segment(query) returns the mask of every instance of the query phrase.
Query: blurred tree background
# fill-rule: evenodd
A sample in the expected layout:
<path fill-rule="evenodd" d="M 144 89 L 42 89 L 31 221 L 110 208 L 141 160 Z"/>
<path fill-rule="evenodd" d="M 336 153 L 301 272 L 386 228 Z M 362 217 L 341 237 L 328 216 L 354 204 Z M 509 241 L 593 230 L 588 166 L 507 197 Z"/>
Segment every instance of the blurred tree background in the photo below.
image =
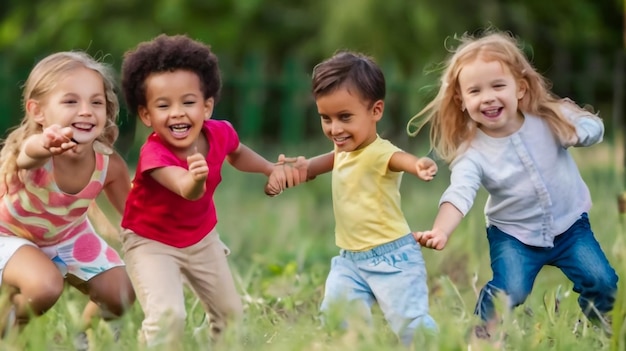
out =
<path fill-rule="evenodd" d="M 537 68 L 553 82 L 555 93 L 595 107 L 605 119 L 608 139 L 621 126 L 624 113 L 624 64 L 626 33 L 624 25 L 624 0 L 487 0 L 475 1 L 453 0 L 211 0 L 106 0 L 3 0 L 0 4 L 0 126 L 4 132 L 22 120 L 21 86 L 35 62 L 52 52 L 64 50 L 83 50 L 111 64 L 119 72 L 124 51 L 161 33 L 185 34 L 210 44 L 219 57 L 224 79 L 223 95 L 213 118 L 230 119 L 243 137 L 265 143 L 295 143 L 322 136 L 309 90 L 310 73 L 314 64 L 341 49 L 359 50 L 375 57 L 385 71 L 388 81 L 387 111 L 381 133 L 403 136 L 406 123 L 432 94 L 439 63 L 447 56 L 446 45 L 454 44 L 452 38 L 465 32 L 475 32 L 489 26 L 510 31 L 519 38 Z M 122 135 L 120 147 L 128 157 L 135 133 L 135 117 L 122 110 L 120 120 Z"/>

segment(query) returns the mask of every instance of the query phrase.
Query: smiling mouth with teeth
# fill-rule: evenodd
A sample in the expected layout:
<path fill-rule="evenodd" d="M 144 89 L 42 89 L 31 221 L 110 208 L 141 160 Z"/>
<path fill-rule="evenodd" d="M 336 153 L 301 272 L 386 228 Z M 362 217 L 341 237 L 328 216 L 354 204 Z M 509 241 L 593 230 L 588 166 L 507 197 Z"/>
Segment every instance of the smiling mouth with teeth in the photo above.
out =
<path fill-rule="evenodd" d="M 494 109 L 486 110 L 482 112 L 485 116 L 490 117 L 494 117 L 498 115 L 500 113 L 501 109 L 502 108 L 498 108 Z"/>
<path fill-rule="evenodd" d="M 180 125 L 173 125 L 169 127 L 169 129 L 175 132 L 182 132 L 186 131 L 190 129 L 190 126 L 185 124 L 186 125 L 182 125 L 178 124 Z"/>

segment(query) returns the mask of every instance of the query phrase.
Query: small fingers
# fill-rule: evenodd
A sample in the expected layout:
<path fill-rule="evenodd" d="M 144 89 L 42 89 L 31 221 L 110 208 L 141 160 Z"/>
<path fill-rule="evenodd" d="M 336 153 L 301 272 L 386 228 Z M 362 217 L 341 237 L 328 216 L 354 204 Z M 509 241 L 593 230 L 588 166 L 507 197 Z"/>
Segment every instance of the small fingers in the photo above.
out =
<path fill-rule="evenodd" d="M 294 176 L 292 166 L 291 168 L 288 164 L 283 166 L 283 170 L 285 177 L 285 183 L 284 183 L 286 188 L 294 187 L 296 185 L 294 181 Z"/>
<path fill-rule="evenodd" d="M 285 161 L 286 158 L 284 154 L 279 154 L 277 162 L 277 164 L 283 164 L 287 161 Z"/>
<path fill-rule="evenodd" d="M 282 193 L 282 189 L 277 189 L 275 186 L 268 182 L 266 185 L 264 190 L 265 194 L 271 197 L 274 197 L 279 195 Z"/>

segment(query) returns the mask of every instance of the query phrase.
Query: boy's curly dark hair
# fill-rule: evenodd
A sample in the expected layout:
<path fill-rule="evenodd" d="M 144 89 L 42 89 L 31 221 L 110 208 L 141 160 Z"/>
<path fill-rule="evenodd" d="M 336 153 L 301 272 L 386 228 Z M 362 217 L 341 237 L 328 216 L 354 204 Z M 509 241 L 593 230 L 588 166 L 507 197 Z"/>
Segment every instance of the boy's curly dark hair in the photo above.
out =
<path fill-rule="evenodd" d="M 217 103 L 221 87 L 221 80 L 217 56 L 211 51 L 210 46 L 192 39 L 185 35 L 177 35 L 171 36 L 162 34 L 149 41 L 143 42 L 125 53 L 122 65 L 122 89 L 129 113 L 137 114 L 139 106 L 146 106 L 145 80 L 150 74 L 164 72 L 172 72 L 178 70 L 186 70 L 196 73 L 199 77 L 202 91 L 205 99 L 212 97 Z"/>

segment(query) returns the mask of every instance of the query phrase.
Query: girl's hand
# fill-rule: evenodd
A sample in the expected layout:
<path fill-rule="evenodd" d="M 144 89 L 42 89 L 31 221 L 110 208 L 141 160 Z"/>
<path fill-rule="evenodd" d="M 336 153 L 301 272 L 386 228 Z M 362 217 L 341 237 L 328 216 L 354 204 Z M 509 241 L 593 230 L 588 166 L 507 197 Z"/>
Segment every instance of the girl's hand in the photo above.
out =
<path fill-rule="evenodd" d="M 195 183 L 200 183 L 204 184 L 208 176 L 209 170 L 208 165 L 204 156 L 200 153 L 196 151 L 195 153 L 187 157 L 188 170 L 192 177 Z"/>
<path fill-rule="evenodd" d="M 416 164 L 416 168 L 417 174 L 419 178 L 425 181 L 431 181 L 436 175 L 438 170 L 438 166 L 433 160 L 428 157 L 422 157 L 417 160 Z"/>
<path fill-rule="evenodd" d="M 53 155 L 58 155 L 76 147 L 77 143 L 72 139 L 73 133 L 71 128 L 69 127 L 62 128 L 60 125 L 53 124 L 43 130 L 41 137 L 42 137 L 42 146 Z"/>
<path fill-rule="evenodd" d="M 415 232 L 412 233 L 414 238 L 420 245 L 424 247 L 438 250 L 442 250 L 446 245 L 448 240 L 448 236 L 444 233 L 436 229 L 434 229 L 429 231 Z"/>
<path fill-rule="evenodd" d="M 307 173 L 309 162 L 302 156 L 294 158 L 288 158 L 281 154 L 280 154 L 272 172 L 268 178 L 265 188 L 265 194 L 272 197 L 280 194 L 284 189 L 296 186 L 307 181 Z"/>

